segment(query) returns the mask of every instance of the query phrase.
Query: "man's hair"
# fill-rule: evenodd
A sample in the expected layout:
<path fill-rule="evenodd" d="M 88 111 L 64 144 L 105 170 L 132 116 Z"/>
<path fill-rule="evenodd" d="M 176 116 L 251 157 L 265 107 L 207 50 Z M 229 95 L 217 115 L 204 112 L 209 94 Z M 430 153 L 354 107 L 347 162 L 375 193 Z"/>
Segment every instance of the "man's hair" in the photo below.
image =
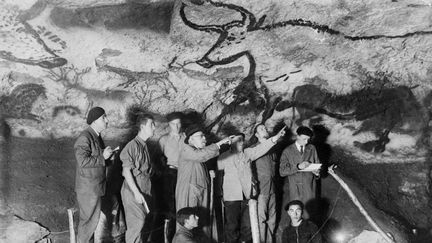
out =
<path fill-rule="evenodd" d="M 298 136 L 303 135 L 305 135 L 311 137 L 313 136 L 313 131 L 309 128 L 305 126 L 300 126 L 296 131 L 296 132 Z"/>
<path fill-rule="evenodd" d="M 261 127 L 261 125 L 265 127 L 266 126 L 262 123 L 257 124 L 254 128 L 253 132 L 253 136 L 257 137 L 256 136 L 257 130 L 260 125 Z"/>
<path fill-rule="evenodd" d="M 192 215 L 197 215 L 197 212 L 195 208 L 187 207 L 186 207 L 177 211 L 176 219 L 179 224 L 183 226 L 184 226 L 185 222 L 186 219 L 190 219 L 188 218 Z"/>
<path fill-rule="evenodd" d="M 303 202 L 302 202 L 299 200 L 292 200 L 294 201 L 290 201 L 285 207 L 285 211 L 288 211 L 290 206 L 297 205 L 301 208 L 302 212 L 304 210 L 304 206 Z"/>
<path fill-rule="evenodd" d="M 136 125 L 140 131 L 141 127 L 141 125 L 147 125 L 147 122 L 150 120 L 154 120 L 154 117 L 152 115 L 148 114 L 143 114 L 141 115 L 137 118 Z"/>

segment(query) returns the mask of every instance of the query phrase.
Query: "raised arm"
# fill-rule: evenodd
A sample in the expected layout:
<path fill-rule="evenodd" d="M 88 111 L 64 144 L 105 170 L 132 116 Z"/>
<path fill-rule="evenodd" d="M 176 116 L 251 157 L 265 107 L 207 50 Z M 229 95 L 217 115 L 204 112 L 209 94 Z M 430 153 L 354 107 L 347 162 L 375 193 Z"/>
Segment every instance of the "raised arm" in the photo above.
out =
<path fill-rule="evenodd" d="M 271 138 L 270 138 L 265 141 L 261 143 L 254 147 L 246 148 L 244 151 L 245 154 L 250 161 L 252 161 L 256 160 L 264 155 L 275 145 Z"/>
<path fill-rule="evenodd" d="M 244 154 L 252 161 L 253 161 L 259 158 L 269 151 L 285 133 L 284 129 L 285 131 L 286 126 L 285 126 L 274 136 L 266 140 L 258 145 L 254 147 L 245 149 Z"/>
<path fill-rule="evenodd" d="M 201 149 L 196 149 L 192 147 L 189 145 L 185 144 L 182 148 L 182 149 L 180 157 L 181 159 L 186 160 L 190 162 L 203 163 L 210 159 L 215 157 L 219 155 L 219 146 L 216 144 L 212 144 Z"/>

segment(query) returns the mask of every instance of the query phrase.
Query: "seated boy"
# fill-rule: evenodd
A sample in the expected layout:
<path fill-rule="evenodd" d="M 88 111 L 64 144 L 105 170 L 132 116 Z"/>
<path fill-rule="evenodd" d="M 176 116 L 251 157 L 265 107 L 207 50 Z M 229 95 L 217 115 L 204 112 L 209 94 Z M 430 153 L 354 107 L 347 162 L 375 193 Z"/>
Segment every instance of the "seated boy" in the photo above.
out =
<path fill-rule="evenodd" d="M 310 221 L 302 218 L 303 211 L 304 205 L 301 201 L 297 200 L 292 200 L 294 201 L 289 202 L 285 208 L 287 212 L 291 222 L 290 222 L 289 226 L 284 229 L 282 237 L 282 242 L 287 243 L 321 243 L 322 241 L 321 236 L 316 225 Z"/>
<path fill-rule="evenodd" d="M 198 222 L 199 216 L 198 218 L 196 209 L 190 207 L 187 207 L 180 209 L 177 213 L 176 217 L 179 224 L 178 229 L 175 235 L 174 236 L 172 243 L 198 243 L 198 238 L 194 236 L 193 232 L 191 231 L 195 228 L 198 227 Z"/>

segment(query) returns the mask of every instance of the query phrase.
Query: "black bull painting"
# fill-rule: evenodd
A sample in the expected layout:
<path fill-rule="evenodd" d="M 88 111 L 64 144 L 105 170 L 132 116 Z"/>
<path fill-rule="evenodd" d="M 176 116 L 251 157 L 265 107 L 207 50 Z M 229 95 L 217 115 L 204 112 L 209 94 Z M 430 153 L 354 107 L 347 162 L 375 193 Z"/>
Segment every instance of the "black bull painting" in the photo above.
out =
<path fill-rule="evenodd" d="M 312 118 L 322 114 L 341 120 L 351 120 L 362 121 L 361 125 L 354 133 L 354 135 L 367 131 L 373 131 L 379 139 L 363 143 L 356 142 L 355 145 L 366 151 L 379 153 L 384 151 L 386 145 L 390 140 L 388 137 L 390 131 L 408 133 L 415 133 L 421 131 L 427 121 L 423 115 L 422 107 L 416 99 L 410 87 L 405 86 L 372 88 L 365 88 L 354 91 L 350 94 L 338 95 L 334 95 L 315 85 L 307 84 L 295 88 L 292 95 L 291 100 L 286 100 L 279 102 L 275 108 L 276 111 L 281 111 L 289 108 L 293 108 L 293 117 L 297 124 L 301 124 L 304 120 Z M 295 110 L 297 110 L 299 117 L 295 119 Z"/>

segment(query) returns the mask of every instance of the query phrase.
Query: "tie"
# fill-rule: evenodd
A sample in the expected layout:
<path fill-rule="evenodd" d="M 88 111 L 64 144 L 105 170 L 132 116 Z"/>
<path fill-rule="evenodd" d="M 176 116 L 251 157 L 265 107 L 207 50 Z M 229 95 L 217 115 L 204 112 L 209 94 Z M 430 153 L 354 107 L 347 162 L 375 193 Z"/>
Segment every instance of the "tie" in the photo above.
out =
<path fill-rule="evenodd" d="M 300 152 L 303 156 L 304 150 L 304 146 L 300 146 Z"/>
<path fill-rule="evenodd" d="M 101 149 L 105 149 L 105 146 L 103 141 L 100 135 L 98 137 L 98 141 L 101 148 Z"/>

